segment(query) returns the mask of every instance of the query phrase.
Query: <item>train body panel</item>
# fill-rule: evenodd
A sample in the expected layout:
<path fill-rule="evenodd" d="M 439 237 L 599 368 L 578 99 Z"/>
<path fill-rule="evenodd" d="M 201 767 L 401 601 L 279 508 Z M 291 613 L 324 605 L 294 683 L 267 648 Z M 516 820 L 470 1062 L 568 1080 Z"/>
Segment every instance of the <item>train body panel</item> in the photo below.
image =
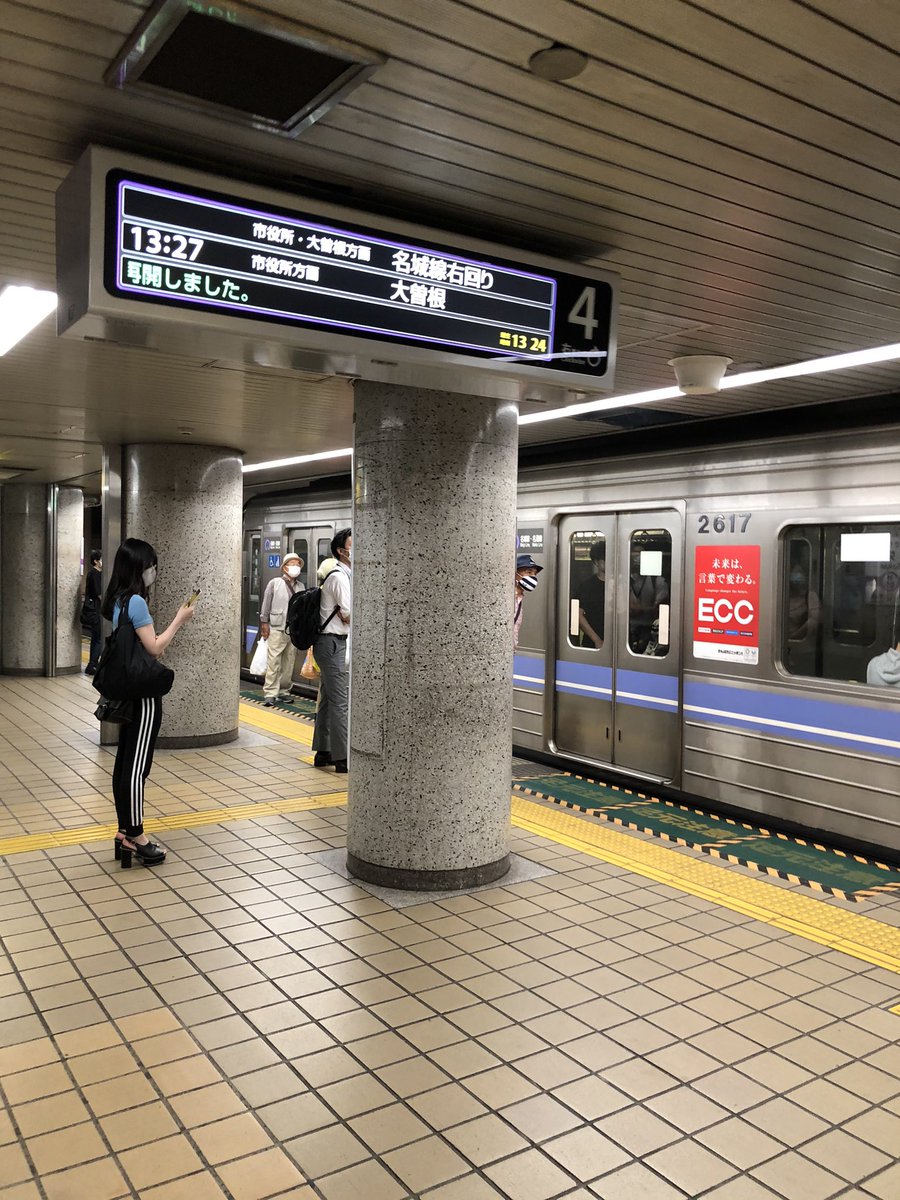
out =
<path fill-rule="evenodd" d="M 900 429 L 831 434 L 802 442 L 774 441 L 524 469 L 519 476 L 518 544 L 544 566 L 537 591 L 529 594 L 514 660 L 514 743 L 518 749 L 549 755 L 565 766 L 599 768 L 625 779 L 643 779 L 761 817 L 900 852 L 900 690 L 866 684 L 867 662 L 900 638 Z M 350 520 L 348 497 L 337 495 L 304 502 L 302 494 L 267 508 L 261 499 L 250 503 L 245 524 L 257 529 L 323 528 Z"/>

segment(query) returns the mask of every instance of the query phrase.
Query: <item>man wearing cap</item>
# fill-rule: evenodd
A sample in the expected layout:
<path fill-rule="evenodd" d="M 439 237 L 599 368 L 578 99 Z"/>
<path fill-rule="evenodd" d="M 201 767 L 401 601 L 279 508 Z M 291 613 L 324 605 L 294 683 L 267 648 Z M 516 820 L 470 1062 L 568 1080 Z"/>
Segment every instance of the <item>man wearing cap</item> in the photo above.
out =
<path fill-rule="evenodd" d="M 534 560 L 530 554 L 519 554 L 516 561 L 514 615 L 514 648 L 518 646 L 519 633 L 523 615 L 523 602 L 524 594 L 528 591 L 533 591 L 537 586 L 537 576 L 543 568 Z"/>
<path fill-rule="evenodd" d="M 288 606 L 292 595 L 305 589 L 300 577 L 304 563 L 296 552 L 289 552 L 282 558 L 282 576 L 271 579 L 265 589 L 260 614 L 260 635 L 267 643 L 267 664 L 264 688 L 264 706 L 273 708 L 279 699 L 284 703 L 293 703 L 291 689 L 295 658 L 295 652 L 287 628 L 287 618 Z"/>

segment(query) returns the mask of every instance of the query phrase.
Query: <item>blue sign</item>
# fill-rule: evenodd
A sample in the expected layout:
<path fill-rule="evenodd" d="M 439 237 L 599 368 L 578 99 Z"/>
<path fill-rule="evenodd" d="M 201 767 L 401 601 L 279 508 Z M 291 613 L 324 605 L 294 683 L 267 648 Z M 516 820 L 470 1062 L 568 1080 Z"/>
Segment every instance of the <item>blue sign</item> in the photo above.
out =
<path fill-rule="evenodd" d="M 269 554 L 268 559 L 268 565 L 270 569 L 278 568 L 281 564 L 281 556 L 278 554 Z"/>

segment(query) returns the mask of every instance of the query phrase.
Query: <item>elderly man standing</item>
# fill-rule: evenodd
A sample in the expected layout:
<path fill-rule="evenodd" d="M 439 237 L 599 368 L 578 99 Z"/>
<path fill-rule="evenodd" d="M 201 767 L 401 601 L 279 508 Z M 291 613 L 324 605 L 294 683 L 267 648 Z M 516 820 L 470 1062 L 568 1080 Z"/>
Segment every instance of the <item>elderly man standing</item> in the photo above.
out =
<path fill-rule="evenodd" d="M 267 666 L 264 687 L 264 707 L 274 707 L 279 699 L 284 703 L 293 703 L 291 689 L 295 658 L 295 652 L 287 628 L 287 615 L 290 599 L 297 592 L 305 589 L 299 577 L 303 567 L 303 561 L 297 553 L 290 552 L 282 559 L 282 575 L 269 581 L 264 593 L 260 614 L 260 635 L 267 643 Z"/>

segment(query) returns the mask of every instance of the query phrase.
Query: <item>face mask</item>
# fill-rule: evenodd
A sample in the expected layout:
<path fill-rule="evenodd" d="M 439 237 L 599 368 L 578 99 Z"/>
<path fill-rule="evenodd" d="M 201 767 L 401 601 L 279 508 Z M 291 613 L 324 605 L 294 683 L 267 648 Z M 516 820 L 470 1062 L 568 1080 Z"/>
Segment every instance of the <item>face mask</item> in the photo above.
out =
<path fill-rule="evenodd" d="M 157 567 L 154 565 L 144 570 L 142 574 L 142 579 L 145 586 L 150 587 L 154 582 L 157 576 Z"/>
<path fill-rule="evenodd" d="M 301 573 L 301 568 L 296 565 L 291 565 L 286 568 L 286 572 L 290 578 L 297 578 Z"/>
<path fill-rule="evenodd" d="M 535 590 L 538 584 L 538 579 L 534 576 L 528 575 L 524 575 L 517 580 L 518 584 L 526 591 L 531 591 Z"/>

